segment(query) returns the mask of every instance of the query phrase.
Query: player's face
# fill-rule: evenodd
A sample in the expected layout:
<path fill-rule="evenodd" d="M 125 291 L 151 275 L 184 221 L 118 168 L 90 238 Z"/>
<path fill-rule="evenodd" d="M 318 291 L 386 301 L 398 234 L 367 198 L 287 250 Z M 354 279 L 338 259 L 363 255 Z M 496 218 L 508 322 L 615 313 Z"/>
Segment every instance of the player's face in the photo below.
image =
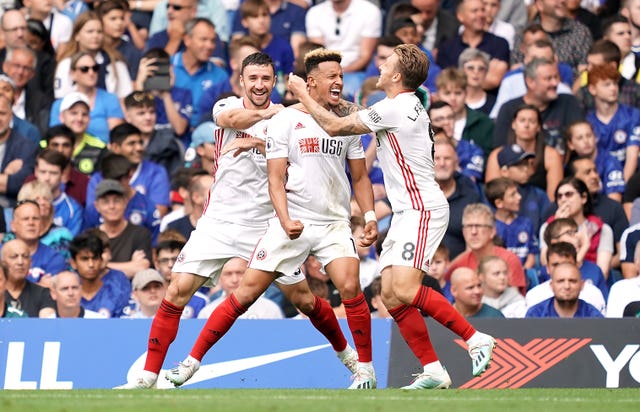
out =
<path fill-rule="evenodd" d="M 442 254 L 436 254 L 433 258 L 429 265 L 429 275 L 433 277 L 438 280 L 442 279 L 446 271 L 449 262 L 447 258 Z"/>
<path fill-rule="evenodd" d="M 105 222 L 114 223 L 120 222 L 124 218 L 124 214 L 126 206 L 126 200 L 124 196 L 116 194 L 108 194 L 97 199 L 94 203 L 95 208 L 100 214 Z"/>
<path fill-rule="evenodd" d="M 14 210 L 14 216 L 11 223 L 11 227 L 17 238 L 26 241 L 34 241 L 40 237 L 41 221 L 40 208 L 32 203 L 25 203 Z"/>
<path fill-rule="evenodd" d="M 452 108 L 456 116 L 461 115 L 465 109 L 466 91 L 462 88 L 455 86 L 451 86 L 438 90 L 438 95 L 441 100 L 449 104 Z"/>
<path fill-rule="evenodd" d="M 64 272 L 56 276 L 56 287 L 51 289 L 51 293 L 57 304 L 60 307 L 71 309 L 80 307 L 81 298 L 80 283 L 78 277 L 74 274 L 68 272 Z"/>
<path fill-rule="evenodd" d="M 508 269 L 507 264 L 502 260 L 495 259 L 488 264 L 484 272 L 481 276 L 483 288 L 485 292 L 490 291 L 499 294 L 505 291 L 508 286 L 508 275 L 507 277 Z"/>
<path fill-rule="evenodd" d="M 247 65 L 244 69 L 240 79 L 240 83 L 244 89 L 246 99 L 244 104 L 249 103 L 250 109 L 261 109 L 267 107 L 270 102 L 270 97 L 276 81 L 275 73 L 270 65 Z"/>
<path fill-rule="evenodd" d="M 137 165 L 142 162 L 144 155 L 144 144 L 141 135 L 130 135 L 123 141 L 119 144 L 111 144 L 110 148 L 114 153 L 122 155 L 128 159 L 132 164 Z"/>
<path fill-rule="evenodd" d="M 586 195 L 582 195 L 570 184 L 566 184 L 558 187 L 556 200 L 558 205 L 558 209 L 565 209 L 571 218 L 583 215 L 583 205 L 587 203 Z"/>
<path fill-rule="evenodd" d="M 391 85 L 393 77 L 398 73 L 398 62 L 399 64 L 398 56 L 392 52 L 384 61 L 379 67 L 380 74 L 376 86 L 377 87 L 384 90 L 385 88 Z"/>
<path fill-rule="evenodd" d="M 257 16 L 249 16 L 242 19 L 242 24 L 247 30 L 251 35 L 259 36 L 263 36 L 269 33 L 271 21 L 269 12 L 265 7 L 257 12 Z"/>
<path fill-rule="evenodd" d="M 123 35 L 125 31 L 125 15 L 123 10 L 114 9 L 110 11 L 102 17 L 102 21 L 104 29 L 104 34 L 110 37 L 115 39 L 119 39 Z"/>
<path fill-rule="evenodd" d="M 140 107 L 132 107 L 126 110 L 127 121 L 137 127 L 144 134 L 152 134 L 154 131 L 157 117 L 156 112 L 154 107 L 150 106 L 144 106 Z"/>
<path fill-rule="evenodd" d="M 90 120 L 89 115 L 89 108 L 83 103 L 77 103 L 67 110 L 60 113 L 60 118 L 62 123 L 71 129 L 76 135 L 80 135 L 84 133 L 87 129 Z"/>
<path fill-rule="evenodd" d="M 632 40 L 631 33 L 631 28 L 629 24 L 622 22 L 617 23 L 613 23 L 610 28 L 606 39 L 611 41 L 619 47 L 621 54 L 623 58 L 631 51 Z"/>
<path fill-rule="evenodd" d="M 103 261 L 101 255 L 95 255 L 90 251 L 85 249 L 78 252 L 75 259 L 71 259 L 72 266 L 82 279 L 90 281 L 98 279 L 101 274 Z"/>
<path fill-rule="evenodd" d="M 615 104 L 618 100 L 618 93 L 619 87 L 617 82 L 612 79 L 606 79 L 598 81 L 596 84 L 589 86 L 589 91 L 594 97 L 594 98 L 606 103 L 611 104 Z"/>
<path fill-rule="evenodd" d="M 482 87 L 482 83 L 486 76 L 488 68 L 487 64 L 481 59 L 472 60 L 464 64 L 463 69 L 467 79 L 468 86 L 480 88 Z"/>
<path fill-rule="evenodd" d="M 601 187 L 601 181 L 594 162 L 590 159 L 582 159 L 576 160 L 573 164 L 575 171 L 575 176 L 584 182 L 587 186 L 590 193 L 595 193 L 599 191 Z"/>
<path fill-rule="evenodd" d="M 472 213 L 463 217 L 463 236 L 468 249 L 475 250 L 481 249 L 490 243 L 495 235 L 495 228 L 490 223 L 488 217 L 480 213 Z"/>
<path fill-rule="evenodd" d="M 60 168 L 57 166 L 50 164 L 40 158 L 37 162 L 34 173 L 37 180 L 46 184 L 54 191 L 59 190 L 61 179 L 62 174 Z"/>
<path fill-rule="evenodd" d="M 512 127 L 516 136 L 523 140 L 534 140 L 537 134 L 540 130 L 540 125 L 538 121 L 538 117 L 537 113 L 533 110 L 520 110 L 516 116 L 512 123 Z"/>
<path fill-rule="evenodd" d="M 343 72 L 339 63 L 332 61 L 326 61 L 319 64 L 317 68 L 312 71 L 312 75 L 309 76 L 312 81 L 308 82 L 310 86 L 310 93 L 314 99 L 323 106 L 328 107 L 336 106 L 339 104 L 343 87 Z"/>
<path fill-rule="evenodd" d="M 562 303 L 570 303 L 575 302 L 578 298 L 583 286 L 583 282 L 578 268 L 574 266 L 563 265 L 556 268 L 551 278 L 550 284 L 555 296 L 556 300 Z"/>
<path fill-rule="evenodd" d="M 589 156 L 593 155 L 596 149 L 596 139 L 591 126 L 587 123 L 580 123 L 575 125 L 569 130 L 570 136 L 568 143 L 568 148 L 574 151 L 581 156 Z"/>
<path fill-rule="evenodd" d="M 520 208 L 521 196 L 516 187 L 517 186 L 507 187 L 504 196 L 502 200 L 503 202 L 503 208 L 510 212 L 514 213 L 518 212 Z"/>
<path fill-rule="evenodd" d="M 446 136 L 449 138 L 453 137 L 454 128 L 455 120 L 455 115 L 452 108 L 449 106 L 445 106 L 435 109 L 431 109 L 429 114 L 432 125 L 442 128 Z"/>
<path fill-rule="evenodd" d="M 221 272 L 219 282 L 222 289 L 228 294 L 236 290 L 239 286 L 247 266 L 246 262 L 242 259 L 239 258 L 235 258 L 228 261 L 224 266 Z"/>
<path fill-rule="evenodd" d="M 458 166 L 458 158 L 454 148 L 448 144 L 438 144 L 435 146 L 434 163 L 435 180 L 443 182 L 452 179 Z"/>

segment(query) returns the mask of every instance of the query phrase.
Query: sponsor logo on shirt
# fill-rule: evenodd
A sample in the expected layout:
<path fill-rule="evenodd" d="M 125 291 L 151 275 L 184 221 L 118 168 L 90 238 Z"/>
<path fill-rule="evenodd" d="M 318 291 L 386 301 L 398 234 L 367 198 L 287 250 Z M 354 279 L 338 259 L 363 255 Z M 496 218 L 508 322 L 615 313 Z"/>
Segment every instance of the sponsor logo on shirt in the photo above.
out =
<path fill-rule="evenodd" d="M 301 154 L 317 154 L 341 157 L 344 145 L 342 140 L 331 138 L 326 139 L 322 138 L 313 137 L 311 138 L 302 138 L 298 140 L 299 149 Z"/>
<path fill-rule="evenodd" d="M 379 123 L 381 120 L 381 116 L 374 110 L 370 108 L 367 114 L 370 120 L 375 123 Z"/>

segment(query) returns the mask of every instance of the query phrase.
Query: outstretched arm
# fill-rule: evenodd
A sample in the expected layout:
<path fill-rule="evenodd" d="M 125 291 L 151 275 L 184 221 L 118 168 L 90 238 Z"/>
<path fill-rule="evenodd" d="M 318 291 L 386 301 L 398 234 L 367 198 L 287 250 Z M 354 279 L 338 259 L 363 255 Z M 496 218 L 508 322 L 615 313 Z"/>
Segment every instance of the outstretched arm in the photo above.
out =
<path fill-rule="evenodd" d="M 306 83 L 303 79 L 296 75 L 290 73 L 289 80 L 289 90 L 295 95 L 321 127 L 331 136 L 352 135 L 357 135 L 371 132 L 371 129 L 362 122 L 356 111 L 344 117 L 337 117 L 332 112 L 328 111 L 318 103 L 312 99 L 307 90 Z"/>
<path fill-rule="evenodd" d="M 276 158 L 267 160 L 268 185 L 270 197 L 275 211 L 284 230 L 289 238 L 293 240 L 299 237 L 304 227 L 302 223 L 298 220 L 292 220 L 289 215 L 288 210 L 288 205 L 285 188 L 285 177 L 288 160 L 287 158 Z"/>
<path fill-rule="evenodd" d="M 240 108 L 226 110 L 221 112 L 215 116 L 215 122 L 220 127 L 231 128 L 239 130 L 247 129 L 262 120 L 269 119 L 285 107 L 279 104 L 271 104 L 268 108 L 264 109 L 255 110 Z"/>

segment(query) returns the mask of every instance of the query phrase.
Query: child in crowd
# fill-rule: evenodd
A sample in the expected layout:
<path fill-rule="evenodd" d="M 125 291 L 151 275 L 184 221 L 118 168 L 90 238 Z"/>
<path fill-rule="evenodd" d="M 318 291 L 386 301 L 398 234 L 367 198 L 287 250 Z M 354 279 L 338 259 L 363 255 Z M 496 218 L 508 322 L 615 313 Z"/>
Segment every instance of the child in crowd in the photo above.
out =
<path fill-rule="evenodd" d="M 450 263 L 449 250 L 444 244 L 440 244 L 436 250 L 429 266 L 429 271 L 428 275 L 434 278 L 439 284 L 443 294 L 452 304 L 454 299 L 450 289 L 450 282 L 446 280 L 446 276 L 445 275 L 448 269 Z"/>

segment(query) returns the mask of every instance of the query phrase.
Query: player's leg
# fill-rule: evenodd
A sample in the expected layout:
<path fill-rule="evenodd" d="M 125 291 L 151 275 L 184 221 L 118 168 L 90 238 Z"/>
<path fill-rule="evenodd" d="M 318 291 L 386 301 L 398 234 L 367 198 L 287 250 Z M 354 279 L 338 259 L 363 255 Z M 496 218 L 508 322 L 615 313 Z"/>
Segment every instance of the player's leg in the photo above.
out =
<path fill-rule="evenodd" d="M 180 386 L 193 376 L 199 368 L 202 359 L 209 349 L 225 335 L 236 321 L 264 292 L 274 279 L 274 275 L 268 272 L 247 268 L 239 287 L 212 312 L 200 333 L 188 357 L 176 367 L 167 372 L 165 377 L 176 386 Z"/>
<path fill-rule="evenodd" d="M 313 295 L 303 274 L 298 271 L 296 274 L 289 276 L 281 276 L 276 280 L 276 284 L 291 303 L 302 313 L 307 316 L 316 329 L 329 341 L 341 362 L 353 373 L 355 373 L 358 360 L 357 352 L 349 345 L 340 327 L 337 319 L 328 301 Z"/>
<path fill-rule="evenodd" d="M 163 364 L 169 347 L 177 335 L 181 315 L 185 306 L 196 291 L 203 285 L 207 278 L 189 273 L 172 273 L 169 286 L 157 312 L 153 319 L 148 340 L 148 346 L 144 369 L 139 375 L 117 389 L 133 389 L 154 387 Z"/>

